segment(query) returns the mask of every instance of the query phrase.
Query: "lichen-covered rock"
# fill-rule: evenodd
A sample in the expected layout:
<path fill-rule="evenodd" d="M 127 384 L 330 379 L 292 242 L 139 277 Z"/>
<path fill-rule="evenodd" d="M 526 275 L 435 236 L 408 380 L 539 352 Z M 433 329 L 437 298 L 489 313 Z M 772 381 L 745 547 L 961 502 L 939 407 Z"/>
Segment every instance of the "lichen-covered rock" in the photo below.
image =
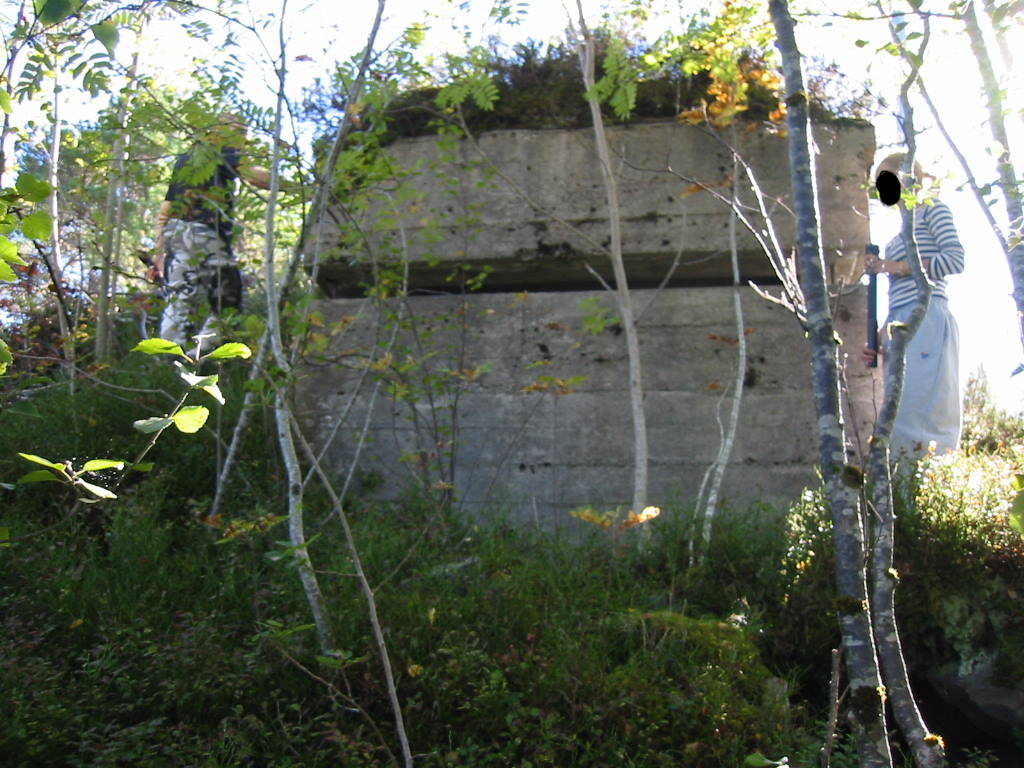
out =
<path fill-rule="evenodd" d="M 960 663 L 952 662 L 930 669 L 925 676 L 946 703 L 964 715 L 978 728 L 997 738 L 1009 740 L 1015 730 L 1024 729 L 1024 690 L 1009 680 L 1001 679 L 996 675 L 994 659 L 981 660 L 982 654 L 978 654 L 979 660 L 966 672 Z"/>

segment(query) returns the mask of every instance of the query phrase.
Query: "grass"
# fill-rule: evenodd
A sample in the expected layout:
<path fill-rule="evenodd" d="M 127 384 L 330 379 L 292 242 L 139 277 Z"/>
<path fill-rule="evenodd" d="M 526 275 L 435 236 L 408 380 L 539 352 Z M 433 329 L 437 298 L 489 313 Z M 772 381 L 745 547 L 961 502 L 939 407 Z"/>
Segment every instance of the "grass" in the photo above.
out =
<path fill-rule="evenodd" d="M 529 528 L 468 524 L 423 497 L 392 505 L 353 503 L 352 523 L 367 572 L 375 587 L 418 766 L 737 766 L 754 751 L 801 766 L 816 765 L 835 622 L 831 615 L 828 531 L 820 504 L 811 496 L 788 515 L 766 508 L 721 513 L 704 566 L 688 567 L 691 521 L 685 508 L 665 511 L 646 550 L 618 546 L 596 527 L 572 544 Z M 281 512 L 283 492 L 268 439 L 258 427 L 251 435 L 224 521 L 203 517 L 212 489 L 213 435 L 168 435 L 158 446 L 156 470 L 121 489 L 118 500 L 0 552 L 0 689 L 0 754 L 4 765 L 387 766 L 398 748 L 363 602 L 340 533 L 316 492 L 308 498 L 307 528 L 321 534 L 310 548 L 328 600 L 340 651 L 336 659 L 319 658 L 296 572 L 280 554 L 283 528 L 221 541 L 227 522 Z M 991 591 L 993 599 L 977 609 L 979 620 L 998 623 L 1007 673 L 1015 673 L 1021 636 L 997 590 L 1024 590 L 1013 539 L 992 507 L 1006 499 L 999 485 L 1017 465 L 1017 454 L 1003 450 L 998 471 L 991 455 L 975 454 L 922 474 L 901 517 L 907 605 L 929 606 L 904 616 L 913 653 L 955 653 L 949 582 Z M 1 421 L 0 480 L 26 470 L 12 452 L 22 449 L 54 458 L 129 455 L 140 439 L 123 425 L 160 407 L 161 395 L 80 384 L 74 397 L 57 387 L 6 408 Z M 0 522 L 17 534 L 60 519 L 68 503 L 58 487 L 36 486 L 5 493 Z M 108 375 L 118 386 L 174 390 L 173 370 L 126 369 Z M 848 741 L 842 741 L 833 766 L 856 765 Z M 972 460 L 978 482 L 954 483 Z M 240 401 L 239 382 L 228 382 L 229 403 Z"/>

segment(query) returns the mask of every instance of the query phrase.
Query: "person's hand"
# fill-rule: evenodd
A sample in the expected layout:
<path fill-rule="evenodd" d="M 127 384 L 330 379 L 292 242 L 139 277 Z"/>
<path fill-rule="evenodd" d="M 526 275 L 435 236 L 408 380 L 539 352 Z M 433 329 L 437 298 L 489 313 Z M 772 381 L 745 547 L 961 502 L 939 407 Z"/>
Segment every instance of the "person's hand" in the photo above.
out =
<path fill-rule="evenodd" d="M 904 261 L 895 261 L 880 259 L 878 256 L 868 253 L 865 258 L 865 271 L 870 274 L 886 274 L 896 276 L 907 276 L 911 274 L 909 263 Z"/>
<path fill-rule="evenodd" d="M 885 262 L 872 252 L 865 255 L 865 271 L 870 274 L 878 274 L 885 271 L 883 267 L 884 267 Z"/>
<path fill-rule="evenodd" d="M 861 352 L 861 357 L 862 361 L 866 367 L 873 367 L 876 365 L 880 355 L 879 351 L 872 349 L 866 345 Z"/>
<path fill-rule="evenodd" d="M 164 258 L 161 254 L 163 250 L 157 250 L 157 254 L 148 263 L 148 268 L 145 273 L 146 279 L 153 283 L 160 283 L 163 278 L 163 274 Z"/>

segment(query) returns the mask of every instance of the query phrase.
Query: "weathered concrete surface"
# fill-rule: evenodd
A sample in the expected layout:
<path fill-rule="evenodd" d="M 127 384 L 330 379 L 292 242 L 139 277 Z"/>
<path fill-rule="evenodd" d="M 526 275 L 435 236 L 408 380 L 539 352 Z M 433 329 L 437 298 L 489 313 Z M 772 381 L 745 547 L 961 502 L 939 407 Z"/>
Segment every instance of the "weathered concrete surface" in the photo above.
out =
<path fill-rule="evenodd" d="M 461 139 L 443 145 L 434 137 L 401 140 L 388 148 L 398 170 L 395 179 L 379 186 L 380 200 L 353 219 L 338 215 L 337 221 L 355 222 L 368 240 L 339 250 L 339 228 L 329 223 L 323 231 L 320 251 L 329 257 L 319 272 L 321 284 L 330 296 L 358 296 L 374 259 L 409 258 L 412 288 L 451 288 L 446 279 L 455 263 L 487 264 L 495 270 L 487 280 L 488 290 L 591 289 L 596 283 L 586 264 L 609 279 L 607 206 L 591 130 L 510 130 L 483 134 L 476 145 Z M 721 284 L 730 280 L 727 209 L 709 193 L 696 188 L 679 173 L 727 193 L 732 164 L 728 149 L 699 128 L 670 121 L 609 128 L 622 209 L 623 248 L 632 287 L 658 286 L 678 254 L 680 263 L 670 285 Z M 827 259 L 859 255 L 866 241 L 867 200 L 864 188 L 874 152 L 873 128 L 868 124 L 847 122 L 814 127 L 824 243 Z M 736 144 L 758 176 L 785 247 L 792 243 L 792 217 L 786 214 L 791 198 L 785 138 L 741 127 Z M 741 227 L 739 244 L 744 279 L 769 280 L 774 274 L 752 236 Z M 754 201 L 748 190 L 740 196 L 748 204 Z"/>
<path fill-rule="evenodd" d="M 416 297 L 407 301 L 407 323 L 430 337 L 419 348 L 409 332 L 401 332 L 389 365 L 377 364 L 359 387 L 366 360 L 354 353 L 371 351 L 379 335 L 362 299 L 323 300 L 316 307 L 327 326 L 364 308 L 364 316 L 332 341 L 323 359 L 338 362 L 307 366 L 295 400 L 320 447 L 337 426 L 336 436 L 328 449 L 328 465 L 343 473 L 351 463 L 357 435 L 365 419 L 374 376 L 391 383 L 423 380 L 422 370 L 397 374 L 409 354 L 435 353 L 428 364 L 432 374 L 457 385 L 410 402 L 378 395 L 360 467 L 384 481 L 374 492 L 379 497 L 395 497 L 415 479 L 415 455 L 444 454 L 454 434 L 454 483 L 460 507 L 472 514 L 499 507 L 520 518 L 554 526 L 567 521 L 567 510 L 587 504 L 602 509 L 628 504 L 631 495 L 632 449 L 624 341 L 614 325 L 595 335 L 584 334 L 581 300 L 596 299 L 613 314 L 610 294 L 602 291 Z M 718 413 L 726 420 L 738 356 L 730 287 L 635 291 L 636 307 L 646 308 L 639 325 L 650 448 L 650 503 L 692 502 L 702 476 L 719 449 Z M 739 432 L 725 478 L 724 498 L 729 503 L 787 502 L 815 479 L 817 447 L 807 344 L 794 317 L 745 288 L 742 292 L 748 350 Z M 573 392 L 557 395 L 557 382 L 542 390 L 542 376 L 569 381 Z M 449 424 L 456 413 L 455 432 L 434 432 L 433 423 Z M 848 344 L 859 350 L 864 335 Z M 863 295 L 848 297 L 863 306 Z M 850 332 L 863 323 L 860 314 Z"/>
<path fill-rule="evenodd" d="M 408 258 L 411 296 L 403 304 L 404 324 L 390 359 L 380 360 L 388 334 L 362 299 L 340 298 L 318 304 L 326 325 L 363 312 L 347 332 L 333 337 L 322 362 L 308 361 L 296 401 L 336 473 L 347 472 L 363 422 L 370 425 L 359 468 L 378 479 L 375 496 L 395 497 L 416 478 L 453 483 L 458 504 L 471 513 L 502 507 L 517 517 L 557 526 L 567 520 L 567 510 L 586 504 L 607 510 L 631 499 L 632 449 L 625 343 L 614 325 L 595 335 L 585 334 L 583 300 L 596 300 L 614 316 L 611 295 L 600 290 L 587 265 L 608 277 L 606 200 L 589 130 L 500 131 L 480 137 L 480 148 L 498 170 L 489 174 L 473 144 L 456 140 L 445 150 L 435 137 L 400 141 L 389 149 L 400 171 L 369 208 L 350 212 L 367 238 L 360 247 L 338 246 L 343 230 L 327 228 L 321 247 L 332 256 L 319 273 L 328 296 L 358 296 L 372 259 Z M 691 503 L 720 442 L 719 416 L 727 418 L 737 356 L 728 253 L 728 209 L 674 174 L 674 170 L 726 191 L 732 162 L 726 149 L 695 127 L 663 122 L 610 129 L 623 210 L 623 249 L 638 311 L 650 453 L 649 501 Z M 817 448 L 807 342 L 792 315 L 743 288 L 748 358 L 739 430 L 725 480 L 726 503 L 788 502 L 816 478 Z M 846 124 L 815 127 L 824 250 L 834 277 L 848 268 L 851 280 L 859 278 L 856 259 L 869 239 L 865 183 L 875 147 L 870 125 Z M 787 150 L 782 137 L 739 130 L 739 148 L 756 171 L 784 247 L 792 240 Z M 847 422 L 851 442 L 865 441 L 874 417 L 875 380 L 857 361 L 845 368 L 852 403 Z M 865 341 L 865 290 L 844 291 L 835 285 L 836 316 L 845 351 L 855 358 Z M 452 295 L 448 276 L 459 262 L 492 269 L 485 294 Z M 772 270 L 742 228 L 739 246 L 743 278 L 771 283 Z M 655 290 L 678 255 L 680 264 L 662 291 Z M 374 378 L 384 382 L 366 422 Z"/>

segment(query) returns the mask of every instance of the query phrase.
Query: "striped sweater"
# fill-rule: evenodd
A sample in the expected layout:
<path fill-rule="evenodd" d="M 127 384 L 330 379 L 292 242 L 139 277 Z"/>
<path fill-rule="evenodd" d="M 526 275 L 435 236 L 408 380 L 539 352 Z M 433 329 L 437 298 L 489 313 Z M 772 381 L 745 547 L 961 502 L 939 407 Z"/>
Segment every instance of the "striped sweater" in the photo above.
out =
<path fill-rule="evenodd" d="M 920 205 L 912 211 L 915 217 L 915 236 L 921 258 L 929 261 L 928 274 L 934 286 L 933 296 L 945 297 L 946 276 L 963 272 L 964 266 L 964 251 L 957 234 L 949 207 L 937 200 L 933 205 Z M 912 276 L 889 276 L 889 311 L 915 302 L 917 289 Z M 897 235 L 886 246 L 884 259 L 896 261 L 906 261 L 908 257 L 901 236 Z"/>

